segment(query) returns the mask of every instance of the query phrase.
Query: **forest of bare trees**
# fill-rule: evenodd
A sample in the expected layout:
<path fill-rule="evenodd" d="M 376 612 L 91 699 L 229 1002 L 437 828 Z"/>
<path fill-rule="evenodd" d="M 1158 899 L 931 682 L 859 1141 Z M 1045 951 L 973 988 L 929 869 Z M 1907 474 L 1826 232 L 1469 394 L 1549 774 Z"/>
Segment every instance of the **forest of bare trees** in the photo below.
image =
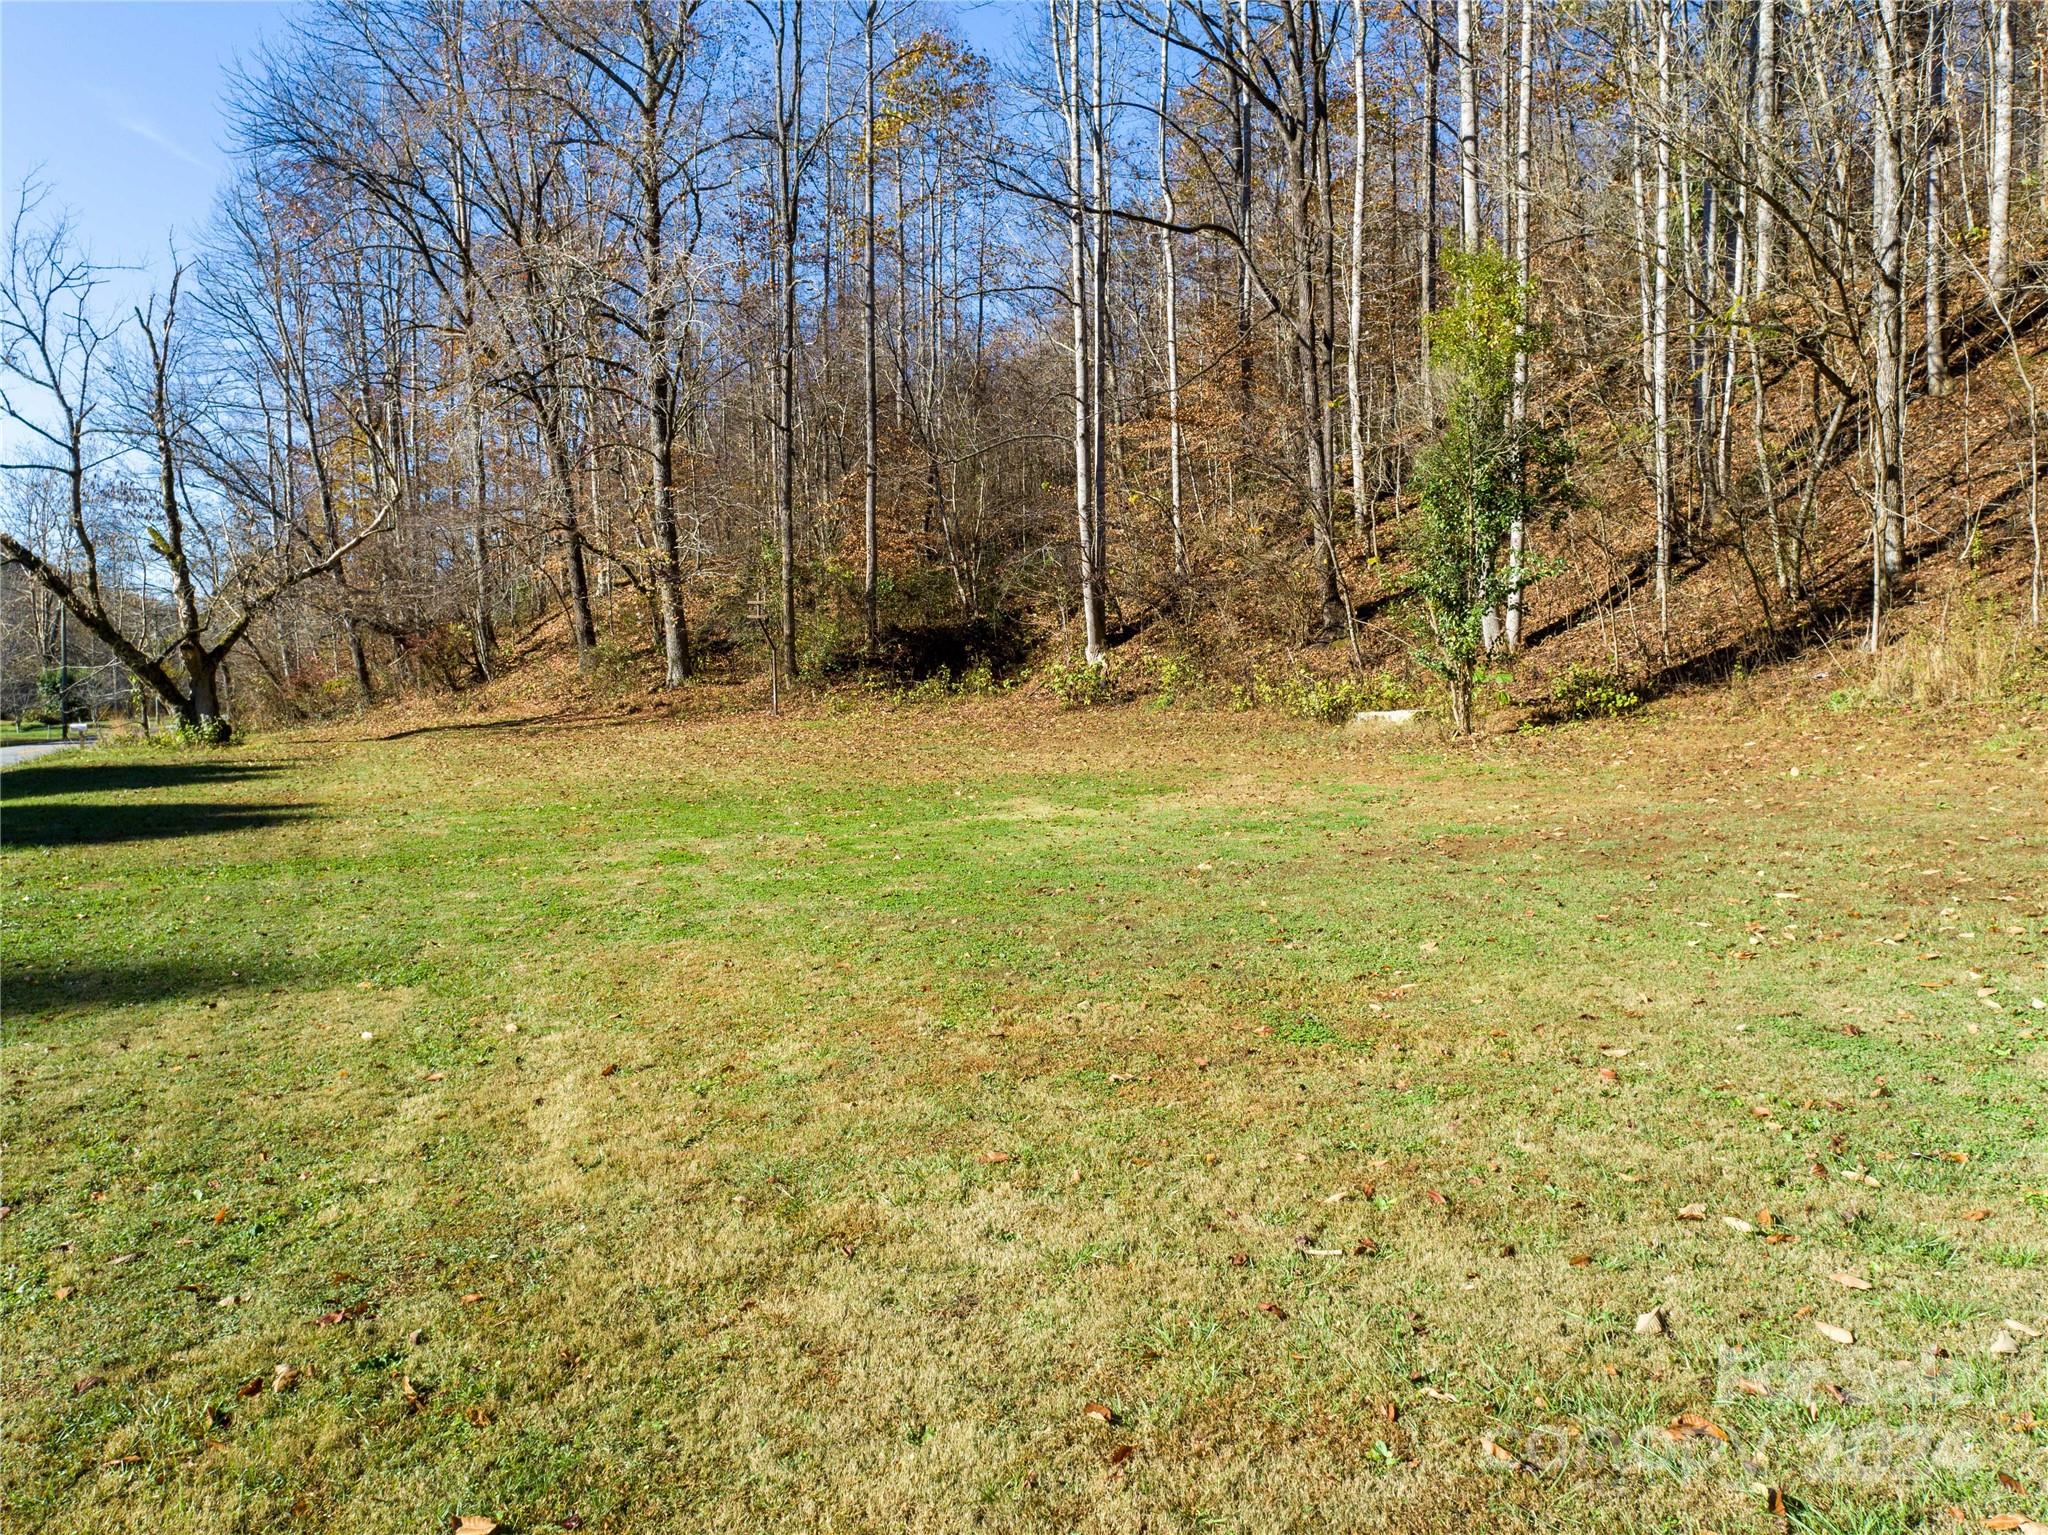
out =
<path fill-rule="evenodd" d="M 468 688 L 503 668 L 509 636 L 555 618 L 587 666 L 642 654 L 668 689 L 771 642 L 799 676 L 1067 656 L 1092 667 L 1151 628 L 1230 655 L 1282 650 L 1361 672 L 1390 654 L 1440 676 L 1461 726 L 1480 671 L 1575 625 L 1595 625 L 1614 672 L 1647 680 L 1699 656 L 1763 654 L 1827 632 L 1879 649 L 1904 582 L 1935 556 L 2005 563 L 2019 625 L 2041 622 L 2036 393 L 2048 187 L 2048 13 L 2001 0 L 1057 0 L 996 8 L 1014 41 L 998 51 L 948 7 L 872 0 L 319 0 L 234 73 L 227 107 L 236 165 L 200 247 L 178 252 L 154 299 L 124 311 L 63 221 L 61 186 L 14 189 L 0 308 L 9 450 L 0 550 L 145 688 L 194 728 L 244 705 L 311 713 L 410 685 Z M 1928 443 L 1960 433 L 1966 470 L 1928 471 Z M 1993 428 L 1959 410 L 1962 395 L 1997 402 Z"/>

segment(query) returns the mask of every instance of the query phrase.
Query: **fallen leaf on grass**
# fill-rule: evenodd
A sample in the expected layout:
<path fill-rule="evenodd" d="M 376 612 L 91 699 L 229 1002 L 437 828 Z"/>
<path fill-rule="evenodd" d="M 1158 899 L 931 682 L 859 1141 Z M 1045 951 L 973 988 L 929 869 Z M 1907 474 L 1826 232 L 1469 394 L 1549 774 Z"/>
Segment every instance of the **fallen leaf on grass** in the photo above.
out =
<path fill-rule="evenodd" d="M 1490 1435 L 1482 1436 L 1480 1446 L 1483 1454 L 1512 1466 L 1515 1470 L 1533 1473 L 1538 1468 L 1510 1448 L 1501 1444 Z"/>
<path fill-rule="evenodd" d="M 139 1250 L 115 1255 L 108 1260 L 108 1267 L 122 1266 L 130 1263 L 140 1258 L 142 1254 Z"/>
<path fill-rule="evenodd" d="M 1964 1212 L 1960 1218 L 1966 1221 L 1979 1222 L 1986 1220 L 1991 1216 L 1992 1212 L 1989 1208 L 1978 1208 Z"/>
<path fill-rule="evenodd" d="M 1868 1291 L 1874 1288 L 1872 1282 L 1861 1276 L 1845 1271 L 1838 1271 L 1829 1276 L 1835 1283 L 1846 1288 L 1862 1291 Z"/>
<path fill-rule="evenodd" d="M 237 1390 L 236 1394 L 239 1398 L 247 1399 L 259 1396 L 265 1386 L 264 1378 L 259 1375 L 251 1378 L 244 1382 Z"/>
<path fill-rule="evenodd" d="M 601 1069 L 599 1075 L 602 1077 L 609 1077 L 617 1073 L 619 1068 L 617 1063 L 610 1063 Z"/>
<path fill-rule="evenodd" d="M 2028 1339 L 2037 1339 L 2042 1336 L 2041 1332 L 2026 1324 L 2011 1318 L 2005 1318 L 2002 1324 L 2004 1328 L 2013 1333 Z"/>
<path fill-rule="evenodd" d="M 1441 1208 L 1448 1208 L 1448 1201 L 1445 1195 L 1433 1188 L 1425 1188 L 1424 1197 L 1432 1205 Z"/>
<path fill-rule="evenodd" d="M 2025 1489 L 2022 1483 L 2008 1473 L 2001 1471 L 1996 1473 L 1996 1479 L 2000 1486 L 2013 1493 L 2024 1495 Z"/>
<path fill-rule="evenodd" d="M 1667 1330 L 1667 1323 L 1662 1308 L 1657 1308 L 1641 1314 L 1636 1319 L 1634 1330 L 1638 1336 L 1662 1336 Z"/>
<path fill-rule="evenodd" d="M 1107 1458 L 1108 1464 L 1113 1467 L 1122 1465 L 1133 1457 L 1136 1452 L 1136 1446 L 1129 1444 L 1122 1444 L 1111 1450 Z"/>
<path fill-rule="evenodd" d="M 281 1362 L 277 1367 L 271 1382 L 271 1390 L 275 1393 L 284 1393 L 294 1388 L 300 1377 L 300 1371 L 289 1364 Z"/>
<path fill-rule="evenodd" d="M 1276 1303 L 1268 1301 L 1260 1303 L 1257 1309 L 1262 1313 L 1267 1315 L 1278 1321 L 1284 1321 L 1288 1319 L 1288 1314 L 1286 1310 Z"/>
<path fill-rule="evenodd" d="M 1704 1204 L 1693 1204 L 1682 1207 L 1676 1212 L 1678 1219 L 1686 1221 L 1702 1221 L 1706 1219 L 1707 1211 Z"/>
<path fill-rule="evenodd" d="M 2019 1341 L 2009 1332 L 2001 1329 L 1994 1336 L 1986 1351 L 1993 1356 L 2006 1357 L 2017 1355 L 2020 1351 Z"/>
<path fill-rule="evenodd" d="M 59 1301 L 64 1301 L 69 1299 L 77 1292 L 73 1286 L 66 1285 L 57 1287 L 53 1292 L 54 1298 Z"/>
<path fill-rule="evenodd" d="M 977 1160 L 986 1165 L 999 1165 L 1007 1163 L 1013 1160 L 1011 1153 L 995 1150 L 988 1150 L 978 1154 Z"/>
<path fill-rule="evenodd" d="M 1731 1230 L 1739 1234 L 1753 1234 L 1757 1228 L 1749 1222 L 1740 1218 L 1732 1216 L 1722 1216 L 1722 1223 Z"/>
<path fill-rule="evenodd" d="M 1849 1329 L 1830 1323 L 1817 1321 L 1815 1325 L 1818 1332 L 1824 1337 L 1835 1343 L 1846 1346 L 1854 1343 L 1854 1335 Z"/>
<path fill-rule="evenodd" d="M 1085 1405 L 1082 1411 L 1083 1416 L 1105 1424 L 1113 1424 L 1116 1420 L 1115 1414 L 1108 1405 L 1092 1401 Z"/>
<path fill-rule="evenodd" d="M 469 1305 L 481 1302 L 486 1297 L 480 1292 L 469 1292 L 459 1296 L 459 1305 Z"/>
<path fill-rule="evenodd" d="M 100 1386 L 105 1384 L 105 1377 L 94 1375 L 80 1378 L 73 1383 L 72 1392 L 73 1397 L 83 1395 Z"/>
<path fill-rule="evenodd" d="M 499 1527 L 498 1522 L 488 1517 L 477 1515 L 456 1516 L 451 1525 L 452 1535 L 492 1535 Z"/>
<path fill-rule="evenodd" d="M 1567 1262 L 1571 1267 L 1584 1267 L 1591 1266 L 1594 1260 L 1591 1254 L 1573 1254 L 1568 1257 Z"/>
<path fill-rule="evenodd" d="M 1733 1383 L 1735 1389 L 1742 1394 L 1759 1397 L 1766 1397 L 1770 1395 L 1769 1387 L 1762 1383 L 1745 1378 L 1736 1378 Z"/>
<path fill-rule="evenodd" d="M 1728 1434 L 1712 1421 L 1697 1413 L 1686 1412 L 1678 1415 L 1664 1429 L 1665 1435 L 1672 1440 L 1679 1441 L 1701 1437 L 1708 1437 L 1728 1443 Z"/>

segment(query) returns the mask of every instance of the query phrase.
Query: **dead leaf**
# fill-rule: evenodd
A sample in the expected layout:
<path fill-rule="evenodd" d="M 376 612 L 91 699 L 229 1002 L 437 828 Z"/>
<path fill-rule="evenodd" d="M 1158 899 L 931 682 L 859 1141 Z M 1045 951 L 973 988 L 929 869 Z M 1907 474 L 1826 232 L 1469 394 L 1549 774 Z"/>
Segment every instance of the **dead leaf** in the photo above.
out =
<path fill-rule="evenodd" d="M 619 1068 L 616 1062 L 608 1064 L 602 1068 L 599 1074 L 602 1077 L 609 1077 L 615 1074 Z"/>
<path fill-rule="evenodd" d="M 1978 1208 L 1967 1211 L 1962 1214 L 1961 1219 L 1972 1222 L 1980 1222 L 1989 1218 L 1993 1212 L 1987 1208 Z"/>
<path fill-rule="evenodd" d="M 105 1377 L 96 1375 L 89 1375 L 75 1381 L 72 1388 L 72 1393 L 74 1397 L 82 1395 L 96 1388 L 105 1384 Z"/>
<path fill-rule="evenodd" d="M 1639 1336 L 1661 1336 L 1667 1332 L 1667 1322 L 1662 1308 L 1655 1308 L 1638 1316 L 1634 1325 L 1634 1333 Z"/>
<path fill-rule="evenodd" d="M 1136 1446 L 1129 1444 L 1121 1444 L 1111 1450 L 1107 1458 L 1108 1464 L 1113 1467 L 1122 1465 L 1133 1457 L 1136 1452 Z"/>
<path fill-rule="evenodd" d="M 1854 1343 L 1854 1335 L 1849 1329 L 1823 1321 L 1817 1321 L 1815 1325 L 1818 1332 L 1824 1337 L 1837 1344 L 1846 1346 Z"/>
<path fill-rule="evenodd" d="M 1872 1282 L 1861 1276 L 1845 1271 L 1837 1271 L 1828 1276 L 1837 1284 L 1854 1290 L 1867 1291 L 1873 1289 Z"/>
<path fill-rule="evenodd" d="M 1082 1410 L 1083 1416 L 1105 1424 L 1113 1424 L 1116 1420 L 1116 1416 L 1110 1407 L 1100 1402 L 1092 1401 L 1086 1404 Z"/>
<path fill-rule="evenodd" d="M 1692 1204 L 1680 1208 L 1676 1213 L 1678 1219 L 1688 1221 L 1704 1221 L 1708 1212 L 1704 1204 Z"/>
<path fill-rule="evenodd" d="M 1012 1154 L 1003 1151 L 993 1150 L 987 1150 L 978 1155 L 977 1160 L 986 1165 L 999 1165 L 1008 1163 L 1013 1160 Z"/>
<path fill-rule="evenodd" d="M 1762 1383 L 1745 1378 L 1736 1378 L 1733 1383 L 1736 1390 L 1742 1394 L 1760 1397 L 1766 1397 L 1770 1395 L 1770 1389 Z"/>
<path fill-rule="evenodd" d="M 1570 1267 L 1588 1267 L 1595 1261 L 1591 1254 L 1571 1254 L 1567 1260 Z"/>
<path fill-rule="evenodd" d="M 57 1287 L 53 1292 L 54 1298 L 59 1301 L 64 1301 L 69 1299 L 77 1292 L 73 1286 L 66 1285 Z"/>
<path fill-rule="evenodd" d="M 1995 1335 L 1988 1347 L 1988 1354 L 1999 1357 L 2007 1357 L 2017 1355 L 2020 1351 L 2019 1341 L 2008 1331 L 2001 1329 Z"/>
<path fill-rule="evenodd" d="M 1262 1313 L 1267 1315 L 1278 1321 L 1284 1321 L 1288 1319 L 1288 1314 L 1286 1310 L 1276 1303 L 1268 1301 L 1260 1304 L 1257 1309 Z"/>
<path fill-rule="evenodd" d="M 1712 1421 L 1693 1411 L 1678 1414 L 1664 1430 L 1667 1437 L 1679 1441 L 1700 1437 L 1710 1437 L 1723 1442 L 1728 1442 L 1728 1434 Z"/>
<path fill-rule="evenodd" d="M 281 1362 L 276 1368 L 271 1383 L 271 1390 L 275 1393 L 283 1393 L 292 1390 L 300 1379 L 300 1371 L 290 1364 Z"/>
<path fill-rule="evenodd" d="M 459 1305 L 470 1305 L 483 1301 L 485 1297 L 481 1292 L 469 1292 L 459 1296 Z"/>
<path fill-rule="evenodd" d="M 137 1250 L 112 1256 L 107 1262 L 110 1267 L 127 1265 L 141 1257 L 142 1253 Z"/>
<path fill-rule="evenodd" d="M 1996 1473 L 1996 1479 L 2000 1486 L 2011 1492 L 2024 1495 L 2025 1489 L 2022 1483 L 2008 1473 L 2001 1471 Z"/>
<path fill-rule="evenodd" d="M 498 1522 L 488 1517 L 477 1515 L 456 1516 L 451 1527 L 452 1535 L 492 1535 L 499 1527 Z"/>
<path fill-rule="evenodd" d="M 2011 1318 L 2005 1318 L 2002 1324 L 2007 1330 L 2021 1337 L 2029 1339 L 2037 1339 L 2042 1336 L 2041 1332 L 2024 1323 Z"/>
<path fill-rule="evenodd" d="M 238 1388 L 236 1393 L 239 1398 L 246 1399 L 258 1396 L 264 1388 L 264 1378 L 260 1376 L 251 1377 Z"/>
<path fill-rule="evenodd" d="M 1731 1216 L 1722 1216 L 1722 1223 L 1731 1230 L 1739 1234 L 1754 1234 L 1756 1227 L 1749 1222 L 1740 1218 Z"/>
<path fill-rule="evenodd" d="M 1431 1204 L 1440 1208 L 1447 1208 L 1448 1201 L 1445 1195 L 1433 1188 L 1425 1188 L 1424 1194 L 1425 1199 Z"/>

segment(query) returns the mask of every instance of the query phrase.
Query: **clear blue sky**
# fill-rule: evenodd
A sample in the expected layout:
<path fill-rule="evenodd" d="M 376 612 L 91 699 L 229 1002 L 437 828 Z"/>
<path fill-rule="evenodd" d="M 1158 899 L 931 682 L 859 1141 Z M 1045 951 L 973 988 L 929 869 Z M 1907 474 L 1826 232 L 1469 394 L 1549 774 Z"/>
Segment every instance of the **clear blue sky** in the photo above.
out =
<path fill-rule="evenodd" d="M 33 170 L 50 183 L 53 198 L 69 210 L 94 256 L 101 261 L 160 267 L 171 236 L 190 247 L 226 174 L 220 102 L 224 71 L 238 52 L 248 52 L 289 7 L 263 0 L 0 0 L 0 183 L 10 212 L 21 181 Z"/>

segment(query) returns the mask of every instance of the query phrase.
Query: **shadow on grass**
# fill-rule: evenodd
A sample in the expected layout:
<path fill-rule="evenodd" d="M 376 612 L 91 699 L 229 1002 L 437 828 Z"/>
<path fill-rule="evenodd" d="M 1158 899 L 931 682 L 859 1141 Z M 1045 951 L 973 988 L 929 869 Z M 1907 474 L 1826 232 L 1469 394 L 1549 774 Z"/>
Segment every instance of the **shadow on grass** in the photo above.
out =
<path fill-rule="evenodd" d="M 0 778 L 0 802 L 55 798 L 84 794 L 236 782 L 276 774 L 280 768 L 266 764 L 194 757 L 165 760 L 115 761 L 80 761 L 43 759 L 8 769 Z"/>
<path fill-rule="evenodd" d="M 150 959 L 91 959 L 77 963 L 16 967 L 10 965 L 0 983 L 10 1030 L 71 1010 L 180 1000 L 203 1001 L 257 988 L 287 984 L 296 977 L 297 966 L 238 959 L 178 958 Z"/>
<path fill-rule="evenodd" d="M 208 835 L 280 825 L 307 815 L 305 807 L 280 803 L 157 802 L 137 803 L 32 803 L 18 807 L 9 806 L 0 818 L 0 846 L 45 848 L 94 845 Z"/>
<path fill-rule="evenodd" d="M 371 738 L 380 742 L 392 742 L 423 736 L 454 732 L 490 732 L 563 722 L 563 717 L 558 712 L 517 718 L 457 722 L 411 727 Z"/>

